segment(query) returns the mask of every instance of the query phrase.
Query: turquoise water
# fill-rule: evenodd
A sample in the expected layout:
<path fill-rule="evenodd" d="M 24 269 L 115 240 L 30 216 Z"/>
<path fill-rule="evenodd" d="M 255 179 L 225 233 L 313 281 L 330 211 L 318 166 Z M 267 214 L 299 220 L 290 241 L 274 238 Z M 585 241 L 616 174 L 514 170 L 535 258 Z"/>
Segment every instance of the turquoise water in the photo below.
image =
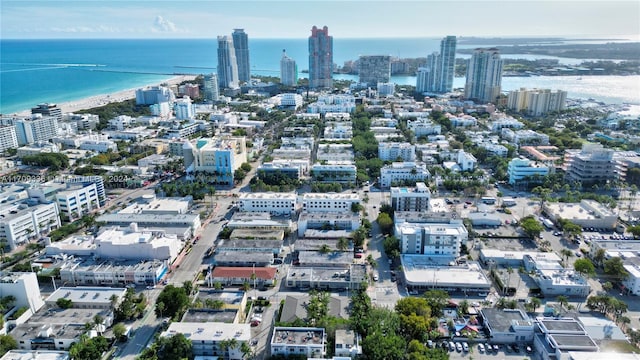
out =
<path fill-rule="evenodd" d="M 161 82 L 177 73 L 194 74 L 215 72 L 217 44 L 213 39 L 119 40 L 0 40 L 0 113 L 11 113 L 28 109 L 40 102 L 65 102 Z M 503 78 L 503 87 L 505 91 L 521 87 L 546 87 L 569 90 L 569 97 L 590 98 L 612 103 L 630 102 L 640 103 L 640 77 L 604 77 L 584 77 L 579 84 L 576 79 L 551 77 L 523 78 Z M 359 55 L 387 54 L 405 58 L 423 57 L 439 48 L 440 39 L 417 38 L 413 39 L 334 39 L 334 62 L 338 64 L 357 59 Z M 300 70 L 308 68 L 307 39 L 250 39 L 250 60 L 253 74 L 279 76 L 279 62 L 283 48 L 296 61 Z M 393 77 L 394 83 L 415 85 L 415 76 Z M 464 86 L 464 78 L 455 78 L 454 87 Z M 564 64 L 576 63 L 576 59 L 561 59 Z M 335 78 L 356 78 L 348 75 L 340 75 Z"/>

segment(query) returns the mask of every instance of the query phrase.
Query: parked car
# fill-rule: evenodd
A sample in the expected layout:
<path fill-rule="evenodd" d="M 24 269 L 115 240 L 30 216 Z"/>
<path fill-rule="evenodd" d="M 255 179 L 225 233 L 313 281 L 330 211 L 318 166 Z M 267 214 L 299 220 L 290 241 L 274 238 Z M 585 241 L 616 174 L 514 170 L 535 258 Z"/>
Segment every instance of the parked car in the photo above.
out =
<path fill-rule="evenodd" d="M 492 351 L 492 347 L 488 342 L 487 344 L 486 342 L 485 347 L 487 353 Z"/>
<path fill-rule="evenodd" d="M 433 348 L 434 346 L 434 342 L 431 340 L 427 340 L 427 347 L 429 348 Z"/>
<path fill-rule="evenodd" d="M 449 350 L 451 351 L 455 351 L 457 347 L 456 346 L 453 342 L 449 342 Z"/>
<path fill-rule="evenodd" d="M 493 346 L 493 350 L 496 352 L 498 352 L 500 350 L 500 346 L 498 344 L 494 344 Z"/>
<path fill-rule="evenodd" d="M 479 352 L 485 352 L 485 346 L 482 344 L 478 344 L 478 348 Z"/>
<path fill-rule="evenodd" d="M 457 342 L 456 344 L 455 342 L 456 351 L 458 352 L 462 352 L 463 348 L 461 343 Z"/>
<path fill-rule="evenodd" d="M 469 346 L 467 342 L 463 342 L 462 344 L 463 350 L 464 352 L 468 352 L 469 350 Z"/>

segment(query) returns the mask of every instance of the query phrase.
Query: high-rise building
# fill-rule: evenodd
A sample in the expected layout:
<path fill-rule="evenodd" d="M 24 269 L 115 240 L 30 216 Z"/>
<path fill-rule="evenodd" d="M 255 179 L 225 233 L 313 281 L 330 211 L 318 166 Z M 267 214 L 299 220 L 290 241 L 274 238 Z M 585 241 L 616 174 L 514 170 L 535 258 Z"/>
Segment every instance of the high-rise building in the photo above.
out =
<path fill-rule="evenodd" d="M 329 36 L 328 27 L 324 26 L 321 30 L 314 25 L 312 29 L 312 34 L 309 38 L 308 42 L 309 52 L 309 86 L 312 88 L 330 88 L 333 86 L 332 79 L 333 57 L 333 37 Z"/>
<path fill-rule="evenodd" d="M 360 56 L 358 61 L 359 77 L 359 83 L 365 83 L 369 86 L 375 86 L 379 83 L 388 83 L 391 75 L 391 57 L 387 55 L 376 55 L 372 56 Z"/>
<path fill-rule="evenodd" d="M 295 60 L 287 56 L 286 52 L 287 51 L 283 49 L 282 57 L 280 62 L 281 82 L 283 85 L 290 86 L 294 86 L 297 84 L 298 78 L 297 66 Z"/>
<path fill-rule="evenodd" d="M 420 67 L 418 70 L 416 88 L 417 93 L 431 92 L 437 92 L 438 89 L 436 81 L 437 78 L 436 74 L 438 70 L 438 63 L 440 58 L 439 53 L 435 52 L 427 56 L 427 61 L 424 67 Z"/>
<path fill-rule="evenodd" d="M 8 125 L 4 126 L 0 125 L 0 152 L 3 152 L 9 149 L 14 149 L 18 147 L 18 143 L 16 131 L 16 127 Z"/>
<path fill-rule="evenodd" d="M 436 75 L 437 91 L 443 93 L 452 91 L 453 85 L 453 80 L 455 72 L 455 61 L 456 45 L 457 41 L 455 36 L 447 36 L 441 40 L 440 48 L 440 52 L 438 60 L 438 65 Z"/>
<path fill-rule="evenodd" d="M 44 116 L 55 116 L 58 121 L 62 121 L 62 110 L 55 104 L 43 103 L 31 109 L 31 113 L 34 114 L 41 114 Z"/>
<path fill-rule="evenodd" d="M 251 74 L 250 73 L 250 60 L 249 56 L 248 35 L 244 31 L 244 29 L 234 29 L 234 31 L 232 34 L 233 42 L 237 63 L 238 78 L 241 83 L 248 82 L 250 81 Z"/>
<path fill-rule="evenodd" d="M 522 111 L 533 116 L 539 116 L 554 111 L 560 111 L 566 109 L 566 102 L 567 92 L 560 90 L 553 91 L 549 89 L 532 89 L 520 88 L 522 89 L 510 91 L 508 94 L 508 99 L 507 104 L 508 108 L 517 111 Z"/>
<path fill-rule="evenodd" d="M 477 48 L 474 52 L 471 58 L 468 62 L 466 76 L 465 93 L 465 97 L 487 103 L 490 102 L 495 102 L 496 98 L 500 95 L 503 64 L 498 48 L 491 48 L 487 49 L 481 48 Z"/>
<path fill-rule="evenodd" d="M 57 136 L 58 126 L 58 122 L 56 116 L 43 116 L 40 114 L 33 114 L 31 118 L 23 118 L 15 120 L 14 125 L 15 126 L 18 145 L 32 144 L 36 142 L 46 142 Z"/>
<path fill-rule="evenodd" d="M 219 90 L 218 77 L 216 73 L 212 73 L 204 76 L 204 87 L 205 99 L 213 101 L 219 101 Z"/>
<path fill-rule="evenodd" d="M 218 67 L 217 65 L 218 83 L 220 88 L 224 88 L 235 89 L 239 88 L 238 68 L 233 41 L 231 37 L 227 36 L 218 36 L 217 41 L 218 39 Z"/>
<path fill-rule="evenodd" d="M 136 97 L 136 105 L 151 105 L 163 103 L 167 102 L 171 102 L 175 99 L 175 95 L 172 90 L 168 87 L 164 86 L 152 86 L 148 87 L 142 88 L 137 89 L 135 93 Z"/>

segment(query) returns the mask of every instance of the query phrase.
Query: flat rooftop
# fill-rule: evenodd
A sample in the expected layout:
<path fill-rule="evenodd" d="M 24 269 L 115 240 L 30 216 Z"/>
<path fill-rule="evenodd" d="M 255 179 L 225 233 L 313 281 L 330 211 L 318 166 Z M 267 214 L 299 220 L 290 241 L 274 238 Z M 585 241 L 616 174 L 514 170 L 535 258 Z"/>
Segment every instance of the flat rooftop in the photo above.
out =
<path fill-rule="evenodd" d="M 227 339 L 234 339 L 239 342 L 248 342 L 251 338 L 251 328 L 249 324 L 210 323 L 175 322 L 170 324 L 168 329 L 160 335 L 165 337 L 180 333 L 193 342 L 198 341 L 219 341 Z"/>
<path fill-rule="evenodd" d="M 69 353 L 65 351 L 43 350 L 10 350 L 0 359 L 5 360 L 69 360 L 70 358 Z"/>
<path fill-rule="evenodd" d="M 331 238 L 329 239 L 325 238 L 321 239 L 317 238 L 311 239 L 297 239 L 294 244 L 295 250 L 300 251 L 319 251 L 323 245 L 327 245 L 331 249 L 335 251 L 339 251 L 337 245 L 340 239 Z M 346 251 L 353 251 L 353 245 L 350 241 L 350 246 L 347 247 Z"/>
<path fill-rule="evenodd" d="M 344 282 L 346 288 L 350 282 L 364 280 L 366 272 L 365 266 L 358 265 L 354 265 L 347 269 L 343 268 L 322 268 L 300 267 L 293 267 L 288 270 L 287 279 L 291 280 L 302 281 L 309 281 L 314 282 L 321 281 L 325 282 L 330 281 L 334 283 L 339 282 Z"/>
<path fill-rule="evenodd" d="M 60 287 L 46 299 L 46 302 L 51 304 L 56 302 L 59 298 L 69 299 L 75 303 L 90 302 L 96 304 L 111 304 L 111 297 L 115 295 L 119 298 L 123 297 L 127 290 L 123 288 L 95 287 Z"/>
<path fill-rule="evenodd" d="M 273 240 L 277 240 L 282 241 L 284 237 L 284 230 L 276 229 L 234 229 L 231 234 L 231 239 L 242 239 L 246 240 L 248 239 Z"/>
<path fill-rule="evenodd" d="M 273 258 L 273 252 L 269 251 L 262 250 L 252 251 L 238 251 L 227 250 L 223 251 L 217 251 L 213 256 L 214 262 L 219 263 L 240 262 L 251 263 L 256 262 L 254 263 L 270 262 Z"/>
<path fill-rule="evenodd" d="M 514 322 L 520 326 L 533 326 L 533 323 L 525 313 L 517 309 L 505 309 L 501 310 L 496 308 L 483 308 L 480 312 L 488 325 L 495 331 L 500 332 L 509 332 Z"/>
<path fill-rule="evenodd" d="M 440 199 L 442 203 L 441 207 L 437 205 L 436 199 L 432 199 L 429 206 L 433 209 L 444 210 L 442 211 L 429 211 L 425 212 L 409 211 L 394 211 L 394 218 L 396 222 L 421 223 L 437 223 L 448 222 L 452 219 L 458 218 L 457 213 L 451 211 L 446 207 L 444 205 L 444 200 Z"/>
<path fill-rule="evenodd" d="M 302 266 L 309 266 L 329 264 L 341 265 L 345 265 L 352 264 L 354 260 L 352 253 L 344 252 L 333 251 L 325 254 L 315 251 L 300 251 L 298 258 Z"/>
<path fill-rule="evenodd" d="M 552 342 L 555 342 L 561 350 L 568 348 L 584 347 L 589 348 L 598 348 L 594 341 L 587 335 L 571 335 L 551 334 L 550 337 Z"/>
<path fill-rule="evenodd" d="M 291 328 L 275 327 L 273 333 L 271 343 L 277 345 L 281 344 L 294 345 L 305 345 L 314 344 L 319 345 L 324 344 L 324 329 L 320 328 Z"/>
<path fill-rule="evenodd" d="M 251 239 L 229 239 L 221 242 L 218 246 L 218 250 L 225 250 L 230 251 L 247 249 L 248 250 L 267 250 L 272 251 L 272 249 L 278 249 L 282 247 L 282 240 Z"/>
<path fill-rule="evenodd" d="M 466 288 L 489 289 L 491 286 L 491 282 L 484 273 L 477 262 L 467 262 L 466 264 L 451 266 L 434 261 L 434 257 L 423 255 L 405 255 L 401 256 L 402 265 L 404 270 L 404 275 L 408 285 L 417 286 L 431 286 L 455 288 Z"/>
<path fill-rule="evenodd" d="M 333 221 L 331 220 L 340 221 L 359 221 L 360 217 L 360 213 L 354 213 L 349 210 L 344 212 L 309 212 L 305 211 L 301 213 L 299 217 L 299 221 Z"/>
<path fill-rule="evenodd" d="M 114 214 L 106 214 L 99 216 L 96 220 L 97 222 L 114 223 L 147 223 L 170 224 L 177 224 L 192 223 L 200 216 L 196 214 L 131 214 L 127 213 L 123 214 L 116 213 Z"/>
<path fill-rule="evenodd" d="M 258 199 L 267 200 L 281 200 L 296 201 L 297 197 L 296 193 L 286 193 L 264 192 L 257 193 L 240 193 L 239 199 L 240 201 L 245 200 L 260 200 Z"/>
<path fill-rule="evenodd" d="M 559 285 L 557 286 L 568 285 L 581 285 L 588 286 L 588 283 L 585 277 L 578 273 L 572 270 L 562 269 L 563 270 L 547 269 L 542 269 L 537 271 L 543 280 L 552 280 L 553 285 Z"/>
<path fill-rule="evenodd" d="M 224 291 L 218 290 L 204 289 L 200 288 L 195 298 L 205 301 L 203 300 L 218 300 L 222 301 L 226 304 L 235 305 L 239 305 L 242 301 L 244 299 L 245 293 L 244 291 Z"/>
<path fill-rule="evenodd" d="M 558 262 L 562 260 L 557 254 L 550 252 L 542 252 L 520 251 L 514 251 L 508 250 L 508 251 L 497 249 L 484 248 L 480 250 L 481 258 L 490 259 L 494 259 L 517 260 L 522 261 L 526 256 L 530 256 L 533 259 L 537 261 L 553 261 Z"/>
<path fill-rule="evenodd" d="M 322 239 L 325 241 L 333 240 L 337 240 L 341 238 L 351 239 L 353 236 L 351 231 L 343 230 L 323 230 L 309 229 L 304 232 L 304 238 L 309 239 Z M 300 241 L 310 241 L 303 239 L 297 239 L 296 242 L 296 248 Z"/>
<path fill-rule="evenodd" d="M 344 200 L 359 201 L 360 199 L 359 194 L 347 193 L 305 193 L 303 196 L 303 201 L 316 200 Z"/>
<path fill-rule="evenodd" d="M 191 323 L 222 323 L 233 324 L 237 315 L 237 309 L 226 309 L 222 310 L 206 309 L 189 309 L 182 318 L 182 322 Z"/>
<path fill-rule="evenodd" d="M 572 318 L 558 319 L 538 319 L 538 323 L 542 325 L 547 332 L 554 333 L 561 333 L 559 332 L 568 333 L 580 333 L 584 334 L 585 330 L 579 322 Z"/>

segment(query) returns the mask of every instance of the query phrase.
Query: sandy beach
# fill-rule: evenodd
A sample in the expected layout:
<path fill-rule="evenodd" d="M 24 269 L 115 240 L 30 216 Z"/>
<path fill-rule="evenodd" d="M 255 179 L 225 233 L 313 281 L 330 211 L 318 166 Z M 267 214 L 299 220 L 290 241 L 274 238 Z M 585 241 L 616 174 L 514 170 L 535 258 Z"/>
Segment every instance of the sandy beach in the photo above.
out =
<path fill-rule="evenodd" d="M 98 95 L 89 97 L 74 101 L 61 103 L 56 104 L 61 108 L 63 113 L 71 113 L 101 106 L 111 103 L 122 101 L 135 98 L 135 91 L 140 88 L 148 86 L 153 86 L 160 85 L 160 83 L 153 84 L 149 84 L 141 87 L 132 88 L 114 93 Z M 179 84 L 184 81 L 189 81 L 194 80 L 196 76 L 192 75 L 182 75 L 180 76 L 176 76 L 162 82 L 171 85 Z M 31 110 L 26 110 L 19 113 L 20 114 L 29 114 Z"/>

